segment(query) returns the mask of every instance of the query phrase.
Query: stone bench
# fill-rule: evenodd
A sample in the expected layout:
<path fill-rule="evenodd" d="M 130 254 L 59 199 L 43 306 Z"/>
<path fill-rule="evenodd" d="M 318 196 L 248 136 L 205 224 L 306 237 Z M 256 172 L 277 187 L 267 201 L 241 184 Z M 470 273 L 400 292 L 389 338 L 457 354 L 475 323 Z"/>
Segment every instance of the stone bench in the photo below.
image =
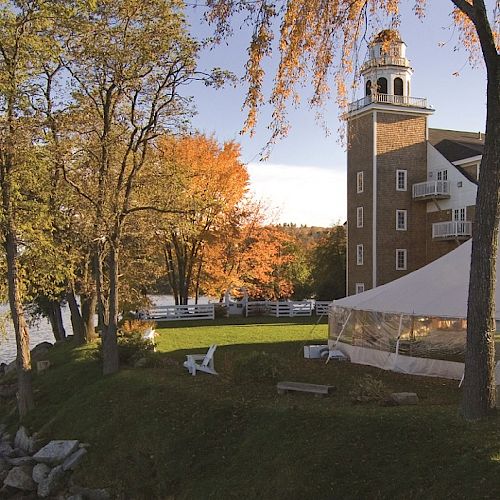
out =
<path fill-rule="evenodd" d="M 290 391 L 313 393 L 315 396 L 320 397 L 327 395 L 336 388 L 332 387 L 334 386 L 307 383 L 293 382 L 286 381 L 284 382 L 279 382 L 277 385 L 277 390 L 278 394 L 284 394 Z"/>

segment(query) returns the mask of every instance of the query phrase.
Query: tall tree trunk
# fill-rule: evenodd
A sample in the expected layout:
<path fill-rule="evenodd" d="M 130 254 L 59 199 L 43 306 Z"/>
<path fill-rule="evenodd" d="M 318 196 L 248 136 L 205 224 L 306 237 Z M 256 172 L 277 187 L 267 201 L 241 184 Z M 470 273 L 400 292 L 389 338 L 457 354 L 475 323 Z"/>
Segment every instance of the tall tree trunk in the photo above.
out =
<path fill-rule="evenodd" d="M 119 292 L 118 287 L 118 280 L 119 244 L 116 240 L 112 242 L 109 258 L 109 309 L 108 322 L 102 333 L 103 371 L 104 375 L 115 373 L 119 370 L 119 361 L 117 341 L 118 313 L 118 296 Z"/>
<path fill-rule="evenodd" d="M 462 409 L 464 417 L 471 420 L 482 418 L 495 411 L 496 403 L 495 368 L 495 302 L 496 280 L 496 259 L 498 243 L 498 235 L 500 196 L 500 59 L 497 55 L 497 63 L 488 68 L 487 98 L 487 114 L 485 146 L 480 169 L 480 176 L 476 204 L 468 302 L 468 318 L 464 386 Z"/>
<path fill-rule="evenodd" d="M 78 305 L 73 289 L 67 292 L 66 296 L 70 310 L 71 316 L 71 320 L 74 338 L 79 345 L 85 343 L 85 334 L 83 318 Z"/>
<path fill-rule="evenodd" d="M 18 391 L 18 408 L 20 419 L 24 418 L 29 411 L 34 408 L 34 403 L 32 387 L 31 366 L 31 355 L 29 347 L 29 332 L 24 315 L 20 292 L 20 280 L 18 271 L 17 252 L 17 244 L 14 231 L 12 229 L 9 223 L 5 236 L 5 246 L 7 258 L 7 268 L 8 290 L 10 309 L 15 331 L 17 351 L 16 363 L 17 367 Z M 4 200 L 5 198 L 5 188 L 4 190 Z"/>
<path fill-rule="evenodd" d="M 66 339 L 66 330 L 65 332 L 63 321 L 61 309 L 61 305 L 60 301 L 50 300 L 48 303 L 48 318 L 56 341 L 61 341 Z"/>
<path fill-rule="evenodd" d="M 84 330 L 84 334 L 85 342 L 89 342 L 93 341 L 96 337 L 95 328 L 95 317 L 97 302 L 97 296 L 95 292 L 90 293 L 92 294 L 86 295 L 82 294 L 80 298 L 81 304 L 81 313 L 83 324 Z"/>

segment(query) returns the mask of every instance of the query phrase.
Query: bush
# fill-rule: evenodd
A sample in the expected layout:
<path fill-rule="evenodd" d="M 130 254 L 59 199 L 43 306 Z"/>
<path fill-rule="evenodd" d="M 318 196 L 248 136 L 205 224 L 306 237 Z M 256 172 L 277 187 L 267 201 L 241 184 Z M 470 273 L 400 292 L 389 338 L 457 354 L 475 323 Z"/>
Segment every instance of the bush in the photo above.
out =
<path fill-rule="evenodd" d="M 154 351 L 154 345 L 150 340 L 142 338 L 142 334 L 136 333 L 128 333 L 127 335 L 119 336 L 117 340 L 119 360 L 121 363 L 133 365 L 135 361 L 148 355 L 148 353 Z M 97 357 L 101 361 L 103 357 L 102 352 L 102 342 L 98 342 Z"/>
<path fill-rule="evenodd" d="M 389 391 L 383 382 L 367 374 L 361 379 L 359 379 L 355 387 L 349 394 L 354 403 L 381 402 L 385 400 Z"/>
<path fill-rule="evenodd" d="M 228 317 L 228 310 L 225 304 L 219 303 L 218 303 L 214 305 L 214 315 L 216 319 L 220 318 L 224 318 Z"/>
<path fill-rule="evenodd" d="M 233 379 L 236 383 L 255 382 L 274 381 L 282 377 L 285 367 L 281 358 L 274 354 L 263 352 L 252 352 L 244 356 L 236 359 L 233 364 L 232 374 Z"/>
<path fill-rule="evenodd" d="M 142 320 L 136 319 L 124 319 L 121 323 L 120 321 L 119 330 L 120 334 L 125 337 L 137 335 L 143 335 L 150 329 L 155 329 L 157 324 L 153 321 Z"/>

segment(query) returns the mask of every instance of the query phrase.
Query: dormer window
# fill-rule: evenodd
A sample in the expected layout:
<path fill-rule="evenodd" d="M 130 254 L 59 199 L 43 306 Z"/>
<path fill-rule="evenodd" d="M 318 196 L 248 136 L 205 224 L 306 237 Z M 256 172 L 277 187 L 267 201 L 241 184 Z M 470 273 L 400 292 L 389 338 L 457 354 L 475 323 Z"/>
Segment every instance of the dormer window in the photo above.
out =
<path fill-rule="evenodd" d="M 403 95 L 403 91 L 404 87 L 403 80 L 400 78 L 398 77 L 394 79 L 394 95 L 404 96 Z"/>
<path fill-rule="evenodd" d="M 385 94 L 389 93 L 387 91 L 388 88 L 387 79 L 383 77 L 377 79 L 377 92 L 380 94 Z"/>

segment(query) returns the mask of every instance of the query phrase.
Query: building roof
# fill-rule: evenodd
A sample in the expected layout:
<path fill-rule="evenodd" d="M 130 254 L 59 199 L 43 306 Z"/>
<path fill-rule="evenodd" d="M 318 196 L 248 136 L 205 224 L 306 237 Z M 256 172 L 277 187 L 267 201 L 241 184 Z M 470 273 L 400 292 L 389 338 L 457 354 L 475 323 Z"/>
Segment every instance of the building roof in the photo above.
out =
<path fill-rule="evenodd" d="M 478 132 L 469 132 L 437 129 L 429 128 L 429 142 L 450 162 L 454 162 L 481 155 L 483 155 L 485 134 Z"/>

